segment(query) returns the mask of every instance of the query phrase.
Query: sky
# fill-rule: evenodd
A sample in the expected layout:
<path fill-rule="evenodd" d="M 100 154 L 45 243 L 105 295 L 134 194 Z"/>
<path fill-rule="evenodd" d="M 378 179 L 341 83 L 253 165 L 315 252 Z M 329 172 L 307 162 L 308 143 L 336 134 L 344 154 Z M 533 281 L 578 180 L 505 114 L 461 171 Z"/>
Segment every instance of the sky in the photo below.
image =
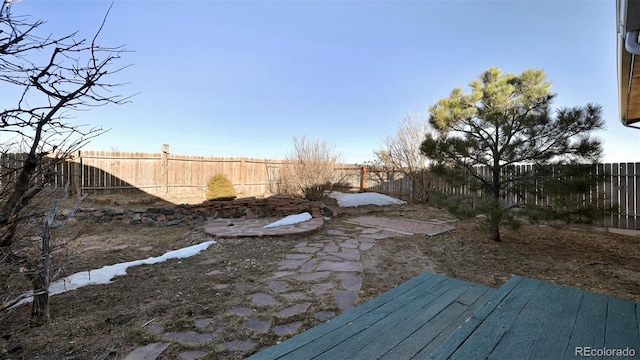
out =
<path fill-rule="evenodd" d="M 128 104 L 98 108 L 76 114 L 75 122 L 111 129 L 84 147 L 88 150 L 160 152 L 163 144 L 170 144 L 170 154 L 281 159 L 293 148 L 293 138 L 305 135 L 310 140 L 328 141 L 348 164 L 374 160 L 373 151 L 381 148 L 383 137 L 394 134 L 401 119 L 411 112 L 428 118 L 428 108 L 457 87 L 464 87 L 493 65 L 513 74 L 529 68 L 543 68 L 558 95 L 553 107 L 580 106 L 593 102 L 602 105 L 607 130 L 596 133 L 604 142 L 604 162 L 640 162 L 640 130 L 624 127 L 619 120 L 616 57 L 615 2 L 611 1 L 306 1 L 164 1 L 116 0 L 97 43 L 108 46 L 125 45 L 128 50 L 118 65 L 133 65 L 113 75 L 112 82 L 127 84 L 113 90 L 122 95 L 136 94 Z M 106 1 L 14 0 L 13 12 L 48 21 L 41 30 L 58 36 L 79 30 L 79 37 L 92 39 L 111 3 Z"/>

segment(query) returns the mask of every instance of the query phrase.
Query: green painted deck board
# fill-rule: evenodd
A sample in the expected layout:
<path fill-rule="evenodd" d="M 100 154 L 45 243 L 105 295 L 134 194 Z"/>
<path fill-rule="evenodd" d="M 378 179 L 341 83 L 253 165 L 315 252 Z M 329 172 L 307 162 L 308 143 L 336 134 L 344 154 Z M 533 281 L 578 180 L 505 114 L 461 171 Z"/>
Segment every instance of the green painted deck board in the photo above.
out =
<path fill-rule="evenodd" d="M 251 359 L 478 359 L 486 358 L 497 359 L 511 358 L 528 359 L 550 358 L 576 359 L 576 347 L 619 349 L 629 348 L 635 351 L 635 358 L 640 359 L 640 304 L 546 282 L 515 276 L 497 290 L 464 281 L 433 274 L 423 274 L 325 323 L 308 330 L 280 344 L 255 354 Z"/>
<path fill-rule="evenodd" d="M 637 356 L 640 358 L 640 336 L 638 329 L 636 310 L 637 304 L 617 298 L 609 298 L 608 302 L 607 317 L 604 348 L 617 349 L 629 347 L 636 349 Z"/>
<path fill-rule="evenodd" d="M 595 348 L 603 348 L 604 344 L 607 314 L 608 298 L 604 295 L 585 292 L 581 300 L 579 309 L 577 314 L 572 332 L 570 341 L 564 356 L 566 359 L 575 358 L 575 348 L 581 346 L 589 346 Z"/>
<path fill-rule="evenodd" d="M 440 275 L 429 273 L 425 273 L 403 283 L 391 290 L 382 294 L 368 302 L 357 307 L 333 319 L 308 330 L 290 339 L 270 348 L 264 350 L 250 357 L 250 359 L 275 359 L 280 358 L 314 341 L 323 335 L 345 326 L 373 310 L 387 303 L 413 294 L 413 298 L 427 291 L 420 286 L 432 286 L 447 279 L 446 277 Z"/>
<path fill-rule="evenodd" d="M 481 285 L 477 285 L 470 288 L 439 314 L 430 322 L 423 325 L 390 352 L 382 358 L 394 359 L 393 353 L 402 355 L 407 354 L 414 358 L 420 358 L 425 359 L 466 320 L 471 317 L 474 311 L 480 306 L 485 303 L 496 290 Z M 447 314 L 457 308 L 461 308 L 456 315 L 455 313 Z"/>
<path fill-rule="evenodd" d="M 373 307 L 348 323 L 336 329 L 317 338 L 296 350 L 295 354 L 292 353 L 282 357 L 282 359 L 298 359 L 302 358 L 309 359 L 317 357 L 337 346 L 344 341 L 360 333 L 368 327 L 375 326 L 378 322 L 382 321 L 388 316 L 396 314 L 401 314 L 401 309 L 408 303 L 415 304 L 419 304 L 423 301 L 428 302 L 435 296 L 429 292 L 432 291 L 439 293 L 442 288 L 450 289 L 454 284 L 443 276 L 442 279 L 436 278 L 431 278 L 438 281 L 429 282 L 425 282 L 394 298 L 387 302 L 379 304 L 379 307 Z M 377 326 L 379 329 L 383 326 Z"/>

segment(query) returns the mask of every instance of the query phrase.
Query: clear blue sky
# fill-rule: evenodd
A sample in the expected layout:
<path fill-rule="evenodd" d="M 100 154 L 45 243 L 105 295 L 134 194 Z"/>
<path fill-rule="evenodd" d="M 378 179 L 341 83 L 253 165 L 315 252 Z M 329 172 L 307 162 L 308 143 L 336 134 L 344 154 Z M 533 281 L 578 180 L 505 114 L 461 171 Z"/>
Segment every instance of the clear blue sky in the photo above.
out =
<path fill-rule="evenodd" d="M 174 154 L 282 158 L 291 147 L 294 135 L 333 142 L 348 163 L 371 160 L 383 137 L 394 132 L 401 117 L 411 111 L 427 116 L 427 108 L 458 86 L 465 86 L 492 65 L 516 74 L 530 67 L 544 68 L 558 96 L 554 106 L 572 106 L 595 102 L 603 106 L 607 129 L 599 134 L 605 144 L 605 162 L 640 161 L 640 130 L 623 127 L 619 121 L 616 63 L 615 2 L 603 1 L 385 1 L 319 2 L 116 1 L 99 42 L 104 45 L 124 45 L 135 53 L 126 54 L 121 64 L 134 64 L 113 80 L 130 83 L 117 91 L 138 94 L 129 105 L 107 107 L 77 114 L 76 121 L 113 129 L 91 142 L 85 149 L 160 152 L 162 143 L 169 143 Z M 45 30 L 56 35 L 78 30 L 83 37 L 92 37 L 110 3 L 105 1 L 62 1 L 14 0 L 14 11 L 46 20 Z"/>

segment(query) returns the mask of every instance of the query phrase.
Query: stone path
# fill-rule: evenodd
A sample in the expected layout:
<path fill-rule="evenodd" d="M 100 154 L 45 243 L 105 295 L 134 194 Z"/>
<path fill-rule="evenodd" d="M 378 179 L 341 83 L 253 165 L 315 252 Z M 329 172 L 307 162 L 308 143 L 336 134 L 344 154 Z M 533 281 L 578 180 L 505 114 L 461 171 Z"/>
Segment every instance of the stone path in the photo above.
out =
<path fill-rule="evenodd" d="M 434 236 L 447 231 L 453 230 L 455 228 L 447 224 L 458 220 L 453 218 L 431 219 L 427 221 L 423 221 L 400 219 L 394 219 L 371 216 L 361 216 L 350 220 L 347 222 L 367 226 L 373 226 L 377 228 L 394 231 L 404 234 L 411 235 L 415 233 L 420 234 L 424 234 L 430 236 Z"/>
<path fill-rule="evenodd" d="M 214 219 L 207 221 L 204 225 L 205 232 L 217 237 L 244 237 L 267 236 L 278 236 L 311 232 L 320 228 L 324 222 L 322 217 L 317 217 L 307 221 L 291 225 L 287 225 L 264 229 L 265 225 L 280 220 L 273 218 L 245 219 Z"/>
<path fill-rule="evenodd" d="M 247 295 L 247 300 L 239 299 L 239 304 L 247 304 L 242 306 L 235 306 L 227 310 L 226 316 L 232 317 L 251 333 L 284 336 L 296 334 L 303 324 L 298 315 L 303 314 L 312 314 L 314 318 L 320 321 L 326 321 L 354 307 L 359 299 L 358 292 L 362 285 L 363 264 L 360 256 L 375 245 L 378 241 L 402 235 L 396 231 L 383 230 L 379 228 L 338 224 L 320 233 L 311 235 L 308 240 L 293 244 L 292 249 L 281 262 L 277 270 L 269 277 L 267 286 Z M 166 332 L 161 324 L 152 323 L 149 331 L 161 337 L 165 342 L 151 344 L 135 350 L 129 356 L 148 348 L 149 356 L 127 357 L 128 360 L 143 359 L 155 360 L 170 342 L 196 347 L 217 339 L 216 326 L 210 318 L 196 320 L 194 326 L 197 331 L 175 332 Z M 251 339 L 239 338 L 226 341 L 216 349 L 229 351 L 241 355 L 255 348 L 258 344 Z M 206 356 L 207 352 L 200 350 L 193 350 L 180 353 L 180 360 L 197 360 Z M 448 223 L 450 219 L 437 219 L 433 221 L 442 224 Z M 217 270 L 208 269 L 207 274 L 215 275 Z M 265 313 L 276 314 L 271 317 L 264 317 Z M 200 264 L 207 264 L 207 260 L 203 260 Z"/>

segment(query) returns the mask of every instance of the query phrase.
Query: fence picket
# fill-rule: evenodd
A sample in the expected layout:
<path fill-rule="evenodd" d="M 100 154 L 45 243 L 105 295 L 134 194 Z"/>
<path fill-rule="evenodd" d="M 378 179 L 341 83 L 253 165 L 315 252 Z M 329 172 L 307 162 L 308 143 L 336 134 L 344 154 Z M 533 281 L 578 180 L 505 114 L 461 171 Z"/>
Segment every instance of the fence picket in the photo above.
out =
<path fill-rule="evenodd" d="M 108 193 L 116 192 L 123 193 L 143 191 L 158 196 L 162 196 L 163 174 L 166 170 L 167 191 L 169 195 L 188 194 L 204 198 L 206 183 L 211 176 L 221 173 L 229 177 L 238 192 L 238 196 L 263 196 L 278 192 L 279 172 L 283 160 L 211 157 L 167 154 L 166 163 L 163 167 L 162 153 L 140 153 L 109 151 L 80 151 L 74 154 L 73 160 L 57 165 L 54 180 L 55 186 L 62 186 L 67 182 L 71 182 L 73 192 Z M 607 164 L 595 165 L 591 171 L 599 175 L 607 174 L 606 181 L 593 188 L 583 197 L 584 201 L 595 201 L 600 208 L 617 203 L 620 212 L 600 221 L 602 226 L 640 229 L 640 171 L 640 163 Z M 341 172 L 343 190 L 375 191 L 407 200 L 417 197 L 418 187 L 399 170 L 378 169 L 364 166 L 342 165 L 336 170 Z M 17 174 L 9 169 L 19 166 L 26 154 L 3 154 L 0 159 L 1 187 L 14 180 Z M 537 195 L 530 192 L 519 193 L 505 199 L 510 205 L 527 201 L 540 205 L 549 205 L 554 200 L 546 196 L 540 182 L 536 180 Z M 469 196 L 473 190 L 469 183 L 457 188 L 434 178 L 433 186 L 450 195 Z M 533 170 L 532 165 L 517 165 L 504 170 L 503 176 L 521 176 Z M 485 178 L 491 177 L 489 168 L 476 168 L 477 173 Z M 567 176 L 565 172 L 552 168 L 552 176 Z"/>

